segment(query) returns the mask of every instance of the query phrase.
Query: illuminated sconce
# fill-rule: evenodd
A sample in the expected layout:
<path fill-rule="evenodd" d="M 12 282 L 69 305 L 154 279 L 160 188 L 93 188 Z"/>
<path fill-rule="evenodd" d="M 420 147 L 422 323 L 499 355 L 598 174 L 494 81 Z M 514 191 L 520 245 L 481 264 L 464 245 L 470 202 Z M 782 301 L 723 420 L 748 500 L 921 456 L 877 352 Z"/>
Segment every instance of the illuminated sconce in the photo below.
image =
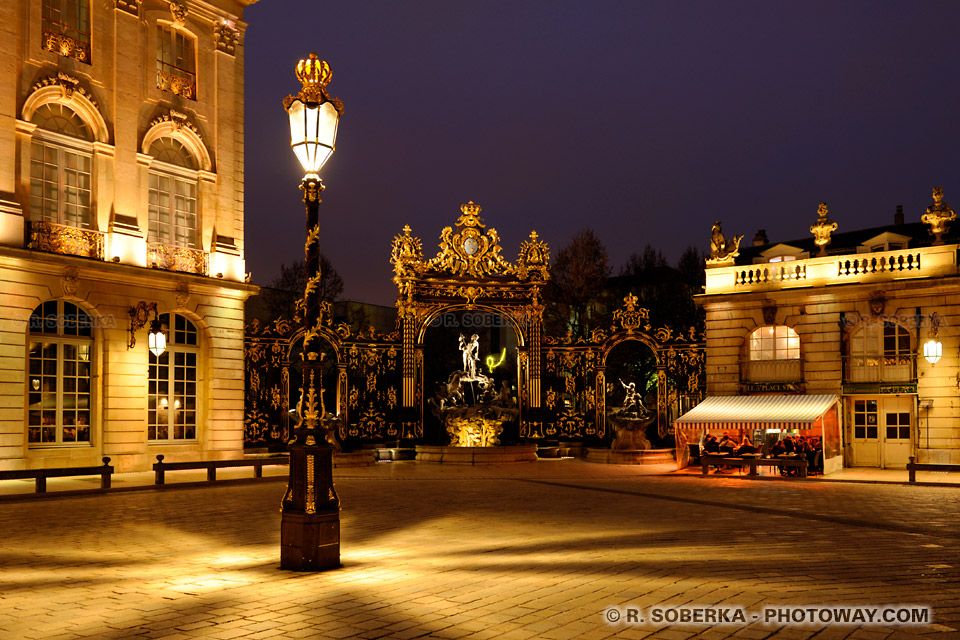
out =
<path fill-rule="evenodd" d="M 936 312 L 930 316 L 931 322 L 930 339 L 923 345 L 923 356 L 931 365 L 935 365 L 942 357 L 942 344 L 938 339 L 939 317 Z"/>
<path fill-rule="evenodd" d="M 130 339 L 127 348 L 133 348 L 136 343 L 135 332 L 146 325 L 150 311 L 155 315 L 151 323 L 148 338 L 148 346 L 151 353 L 158 358 L 165 352 L 166 341 L 159 318 L 156 302 L 147 303 L 142 301 L 135 306 L 130 308 L 128 312 L 130 319 Z"/>

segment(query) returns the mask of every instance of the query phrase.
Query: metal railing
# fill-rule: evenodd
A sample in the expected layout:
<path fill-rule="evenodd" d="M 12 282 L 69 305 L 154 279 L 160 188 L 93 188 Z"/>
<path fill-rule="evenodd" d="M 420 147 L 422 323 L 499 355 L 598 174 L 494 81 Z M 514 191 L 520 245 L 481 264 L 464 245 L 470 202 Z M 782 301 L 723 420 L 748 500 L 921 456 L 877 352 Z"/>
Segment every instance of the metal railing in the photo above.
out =
<path fill-rule="evenodd" d="M 916 382 L 916 354 L 903 354 L 895 356 L 869 355 L 851 355 L 843 357 L 844 382 L 855 383 L 903 383 Z"/>

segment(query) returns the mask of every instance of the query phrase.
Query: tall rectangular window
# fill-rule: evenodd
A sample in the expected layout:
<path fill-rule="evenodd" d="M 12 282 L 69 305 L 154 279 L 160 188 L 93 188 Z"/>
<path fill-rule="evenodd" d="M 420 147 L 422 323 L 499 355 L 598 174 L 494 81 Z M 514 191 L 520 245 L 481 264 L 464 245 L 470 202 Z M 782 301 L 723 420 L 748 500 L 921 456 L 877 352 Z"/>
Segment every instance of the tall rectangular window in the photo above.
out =
<path fill-rule="evenodd" d="M 42 0 L 42 48 L 90 64 L 90 11 L 89 0 Z"/>
<path fill-rule="evenodd" d="M 89 316 L 73 304 L 65 301 L 50 300 L 38 306 L 30 318 L 27 373 L 28 427 L 28 444 L 33 445 L 47 445 L 89 443 L 91 438 L 92 357 L 93 353 L 92 324 Z"/>
<path fill-rule="evenodd" d="M 196 64 L 195 41 L 190 35 L 167 25 L 157 25 L 158 44 L 157 55 L 157 88 L 191 99 L 196 100 Z"/>
<path fill-rule="evenodd" d="M 148 383 L 148 439 L 152 441 L 193 440 L 197 438 L 198 388 L 198 366 L 197 333 L 195 325 L 184 317 L 174 314 L 162 314 L 161 319 L 168 337 L 168 348 L 159 358 L 149 352 Z M 173 323 L 171 332 L 171 318 Z"/>
<path fill-rule="evenodd" d="M 197 186 L 195 182 L 163 173 L 149 172 L 149 224 L 148 241 L 152 243 L 163 243 L 189 248 L 197 248 Z"/>
<path fill-rule="evenodd" d="M 88 155 L 51 144 L 36 141 L 32 142 L 31 162 L 31 185 L 30 189 L 31 207 L 32 213 L 43 221 L 83 228 L 91 228 L 91 159 Z"/>

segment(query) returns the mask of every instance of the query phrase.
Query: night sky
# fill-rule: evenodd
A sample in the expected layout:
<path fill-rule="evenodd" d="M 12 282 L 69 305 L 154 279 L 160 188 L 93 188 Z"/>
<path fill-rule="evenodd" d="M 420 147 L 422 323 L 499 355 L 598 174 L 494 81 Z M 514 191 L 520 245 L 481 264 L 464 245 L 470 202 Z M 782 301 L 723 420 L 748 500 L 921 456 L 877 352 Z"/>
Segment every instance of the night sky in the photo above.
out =
<path fill-rule="evenodd" d="M 345 102 L 335 152 L 321 174 L 327 187 L 321 206 L 321 246 L 345 281 L 344 298 L 390 305 L 396 299 L 388 253 L 392 238 L 409 222 L 429 258 L 436 254 L 440 229 L 455 222 L 462 202 L 480 203 L 487 226 L 498 229 L 506 258 L 514 260 L 520 243 L 535 228 L 556 253 L 580 228 L 592 227 L 607 246 L 613 271 L 649 242 L 674 262 L 689 243 L 708 248 L 712 221 L 720 219 L 727 235 L 744 234 L 745 246 L 762 227 L 773 242 L 808 236 L 820 201 L 826 201 L 840 231 L 892 223 L 896 205 L 903 204 L 907 221 L 917 221 L 931 200 L 931 187 L 942 184 L 946 201 L 960 206 L 960 2 L 842 2 L 515 0 L 506 1 L 398 0 L 263 0 L 246 11 L 246 260 L 257 284 L 268 284 L 285 263 L 302 256 L 304 225 L 298 185 L 302 172 L 289 146 L 289 131 L 281 100 L 300 89 L 292 68 L 312 50 L 333 66 L 330 93 Z"/>

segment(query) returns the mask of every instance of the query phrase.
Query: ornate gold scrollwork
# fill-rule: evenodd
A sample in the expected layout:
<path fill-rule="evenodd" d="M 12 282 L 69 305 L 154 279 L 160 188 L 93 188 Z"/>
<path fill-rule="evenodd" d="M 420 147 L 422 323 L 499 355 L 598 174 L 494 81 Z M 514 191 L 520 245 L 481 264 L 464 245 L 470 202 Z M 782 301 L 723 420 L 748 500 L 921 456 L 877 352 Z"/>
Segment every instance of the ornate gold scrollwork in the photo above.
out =
<path fill-rule="evenodd" d="M 103 260 L 104 254 L 104 235 L 98 231 L 37 221 L 30 223 L 30 229 L 31 237 L 29 245 L 30 249 L 55 253 L 93 258 Z"/>
<path fill-rule="evenodd" d="M 191 273 L 207 276 L 209 269 L 209 254 L 201 250 L 182 247 L 178 247 L 162 244 L 149 244 L 148 249 L 148 263 L 157 268 L 172 271 Z"/>
<path fill-rule="evenodd" d="M 42 47 L 43 49 L 57 53 L 62 56 L 71 58 L 89 64 L 90 60 L 90 44 L 76 39 L 65 34 L 44 29 L 42 36 Z"/>

